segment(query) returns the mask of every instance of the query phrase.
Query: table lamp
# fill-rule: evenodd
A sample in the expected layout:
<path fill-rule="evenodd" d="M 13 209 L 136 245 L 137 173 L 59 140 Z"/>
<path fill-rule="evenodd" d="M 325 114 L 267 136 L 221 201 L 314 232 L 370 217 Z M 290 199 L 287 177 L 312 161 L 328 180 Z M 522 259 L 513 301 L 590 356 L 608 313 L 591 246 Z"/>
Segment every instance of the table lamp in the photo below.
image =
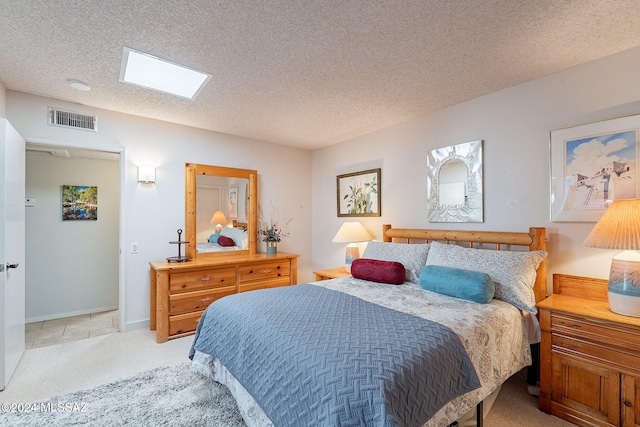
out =
<path fill-rule="evenodd" d="M 347 272 L 351 272 L 351 265 L 354 260 L 360 257 L 359 253 L 359 249 L 356 243 L 373 240 L 370 234 L 359 221 L 345 221 L 341 226 L 333 238 L 331 242 L 342 243 L 349 243 L 346 248 L 345 261 L 345 268 Z"/>
<path fill-rule="evenodd" d="M 608 284 L 608 295 L 610 310 L 616 313 L 640 318 L 640 251 L 640 199 L 632 199 L 630 200 L 616 200 L 610 205 L 587 237 L 584 242 L 586 246 L 603 249 L 615 249 L 624 251 L 614 256 L 612 260 Z"/>
<path fill-rule="evenodd" d="M 216 224 L 215 228 L 217 235 L 221 232 L 223 227 L 222 224 L 227 224 L 228 222 L 227 218 L 225 216 L 222 211 L 216 211 L 212 217 L 210 221 L 211 223 Z"/>

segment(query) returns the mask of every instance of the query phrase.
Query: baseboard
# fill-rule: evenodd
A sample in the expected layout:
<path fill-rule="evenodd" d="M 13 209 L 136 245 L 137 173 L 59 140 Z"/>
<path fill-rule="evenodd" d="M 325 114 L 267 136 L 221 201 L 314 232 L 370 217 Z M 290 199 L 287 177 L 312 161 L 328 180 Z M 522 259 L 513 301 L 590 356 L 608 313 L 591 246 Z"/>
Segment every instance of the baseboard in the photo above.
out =
<path fill-rule="evenodd" d="M 69 312 L 49 314 L 49 315 L 40 316 L 25 318 L 25 323 L 31 323 L 51 320 L 63 318 L 83 315 L 104 312 L 109 311 L 118 310 L 119 306 L 114 306 L 98 307 L 94 308 L 81 310 Z"/>
<path fill-rule="evenodd" d="M 124 329 L 119 332 L 126 332 L 131 331 L 136 329 L 149 328 L 150 324 L 150 320 L 143 320 L 139 321 L 126 323 L 123 326 Z"/>

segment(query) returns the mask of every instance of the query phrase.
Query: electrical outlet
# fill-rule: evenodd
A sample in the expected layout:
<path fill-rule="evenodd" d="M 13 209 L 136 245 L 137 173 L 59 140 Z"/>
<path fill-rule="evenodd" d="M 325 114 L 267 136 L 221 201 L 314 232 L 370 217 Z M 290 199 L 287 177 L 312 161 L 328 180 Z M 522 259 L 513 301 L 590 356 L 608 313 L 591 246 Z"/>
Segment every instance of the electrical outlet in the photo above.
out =
<path fill-rule="evenodd" d="M 138 243 L 132 243 L 131 249 L 131 253 L 138 253 Z"/>

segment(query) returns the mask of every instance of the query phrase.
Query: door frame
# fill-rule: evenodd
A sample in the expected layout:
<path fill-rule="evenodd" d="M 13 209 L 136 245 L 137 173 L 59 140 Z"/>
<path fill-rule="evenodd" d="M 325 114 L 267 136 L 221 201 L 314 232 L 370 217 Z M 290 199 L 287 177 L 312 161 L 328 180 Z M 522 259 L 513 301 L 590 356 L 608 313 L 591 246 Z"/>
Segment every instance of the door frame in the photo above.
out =
<path fill-rule="evenodd" d="M 85 150 L 109 152 L 119 154 L 119 190 L 118 249 L 118 263 L 119 267 L 118 276 L 118 293 L 119 323 L 118 328 L 120 332 L 125 332 L 126 318 L 126 314 L 125 310 L 126 304 L 125 260 L 123 246 L 125 229 L 123 220 L 125 215 L 123 197 L 125 193 L 126 171 L 126 150 L 123 146 L 117 147 L 112 145 L 96 144 L 75 144 L 57 140 L 25 137 L 26 143 L 67 148 L 73 148 Z"/>

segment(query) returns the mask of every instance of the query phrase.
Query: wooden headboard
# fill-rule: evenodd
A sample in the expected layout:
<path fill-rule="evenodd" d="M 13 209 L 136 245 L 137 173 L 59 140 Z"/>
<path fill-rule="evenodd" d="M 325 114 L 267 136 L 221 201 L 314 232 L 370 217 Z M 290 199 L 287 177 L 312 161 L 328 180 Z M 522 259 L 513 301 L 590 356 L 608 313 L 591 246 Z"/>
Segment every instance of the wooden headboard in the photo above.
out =
<path fill-rule="evenodd" d="M 247 230 L 248 224 L 245 222 L 240 222 L 234 219 L 232 221 L 232 226 L 235 228 L 242 228 L 245 230 Z"/>
<path fill-rule="evenodd" d="M 546 251 L 546 228 L 534 227 L 529 228 L 529 232 L 505 232 L 450 230 L 424 229 L 407 229 L 393 228 L 389 223 L 382 226 L 383 241 L 388 242 L 404 240 L 408 243 L 415 240 L 424 242 L 435 241 L 463 243 L 468 243 L 468 247 L 474 247 L 474 244 L 493 245 L 496 250 L 501 250 L 505 245 L 508 251 L 511 246 L 523 246 L 528 247 L 529 251 L 540 250 Z M 547 266 L 545 258 L 537 269 L 536 281 L 534 285 L 534 293 L 536 302 L 543 300 L 547 295 Z"/>

